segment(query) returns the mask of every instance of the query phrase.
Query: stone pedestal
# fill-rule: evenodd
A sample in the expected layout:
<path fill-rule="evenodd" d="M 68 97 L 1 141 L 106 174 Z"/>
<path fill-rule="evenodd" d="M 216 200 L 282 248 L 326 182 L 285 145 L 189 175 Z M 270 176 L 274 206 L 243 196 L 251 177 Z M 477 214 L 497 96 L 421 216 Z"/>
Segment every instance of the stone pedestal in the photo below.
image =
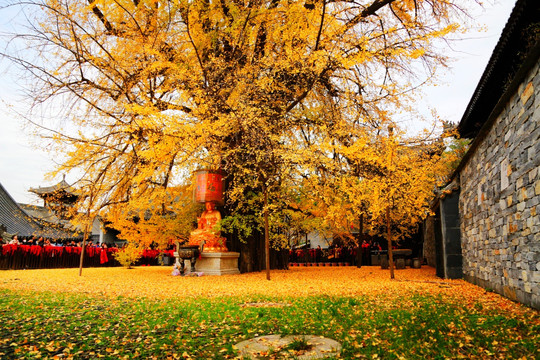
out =
<path fill-rule="evenodd" d="M 395 262 L 395 268 L 398 269 L 405 269 L 406 267 L 406 263 L 404 258 L 398 257 Z"/>
<path fill-rule="evenodd" d="M 205 275 L 216 275 L 239 274 L 238 263 L 238 259 L 240 254 L 237 252 L 202 252 L 199 258 L 196 263 L 195 268 L 197 272 L 201 272 Z"/>

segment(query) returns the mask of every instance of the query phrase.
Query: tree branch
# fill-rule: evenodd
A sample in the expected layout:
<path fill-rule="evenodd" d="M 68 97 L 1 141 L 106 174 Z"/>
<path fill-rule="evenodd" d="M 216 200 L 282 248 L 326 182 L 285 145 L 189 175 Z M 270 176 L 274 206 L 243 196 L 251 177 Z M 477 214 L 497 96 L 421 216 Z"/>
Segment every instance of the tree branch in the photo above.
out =
<path fill-rule="evenodd" d="M 92 10 L 93 12 L 98 18 L 102 23 L 109 33 L 113 34 L 114 35 L 118 35 L 118 32 L 107 19 L 101 10 L 94 4 L 96 0 L 88 0 L 89 4 L 92 5 Z"/>
<path fill-rule="evenodd" d="M 377 11 L 385 6 L 391 4 L 397 0 L 375 0 L 372 4 L 364 8 L 362 12 L 346 23 L 345 32 L 349 30 L 360 22 L 365 18 L 375 15 Z"/>

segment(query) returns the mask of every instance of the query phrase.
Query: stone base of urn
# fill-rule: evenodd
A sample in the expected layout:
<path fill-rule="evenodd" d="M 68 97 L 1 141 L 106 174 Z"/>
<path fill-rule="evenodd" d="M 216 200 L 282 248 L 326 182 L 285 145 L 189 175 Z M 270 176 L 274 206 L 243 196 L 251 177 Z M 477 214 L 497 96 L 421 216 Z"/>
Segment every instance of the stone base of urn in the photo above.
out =
<path fill-rule="evenodd" d="M 218 275 L 239 274 L 238 259 L 240 254 L 237 252 L 202 252 L 194 267 L 197 272 L 201 272 L 205 275 Z"/>

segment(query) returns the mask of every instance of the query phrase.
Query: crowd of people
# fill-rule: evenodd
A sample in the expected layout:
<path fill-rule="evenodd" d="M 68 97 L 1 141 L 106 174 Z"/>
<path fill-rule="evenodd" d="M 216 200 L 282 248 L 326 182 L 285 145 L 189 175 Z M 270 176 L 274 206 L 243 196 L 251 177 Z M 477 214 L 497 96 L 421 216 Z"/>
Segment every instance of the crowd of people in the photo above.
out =
<path fill-rule="evenodd" d="M 86 241 L 83 249 L 83 237 L 63 238 L 54 238 L 46 236 L 35 235 L 27 236 L 7 233 L 5 227 L 0 225 L 0 269 L 27 269 L 50 268 L 66 268 L 79 266 L 80 256 L 84 249 L 86 266 L 120 266 L 119 262 L 113 255 L 126 245 L 126 242 L 116 243 L 98 243 L 94 240 L 90 239 Z M 163 250 L 159 249 L 158 244 L 154 243 L 148 248 L 143 250 L 137 264 L 143 266 L 169 264 L 174 250 Z"/>
<path fill-rule="evenodd" d="M 32 245 L 44 246 L 65 247 L 82 247 L 82 242 L 83 242 L 81 237 L 74 238 L 70 238 L 56 239 L 43 236 L 23 236 L 13 235 L 6 240 L 0 233 L 0 245 L 4 244 L 17 245 Z M 99 247 L 103 248 L 112 247 L 116 247 L 116 244 L 105 244 L 107 243 L 96 244 L 91 240 L 86 243 L 85 247 Z"/>

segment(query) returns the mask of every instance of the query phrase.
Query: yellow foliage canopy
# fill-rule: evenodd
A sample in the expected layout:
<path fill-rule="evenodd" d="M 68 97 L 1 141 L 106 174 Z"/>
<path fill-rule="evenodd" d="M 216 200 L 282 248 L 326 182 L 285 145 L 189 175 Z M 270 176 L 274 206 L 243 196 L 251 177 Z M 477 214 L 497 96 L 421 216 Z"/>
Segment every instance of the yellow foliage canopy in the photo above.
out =
<path fill-rule="evenodd" d="M 39 102 L 61 97 L 68 100 L 65 114 L 73 131 L 61 130 L 46 133 L 65 160 L 55 171 L 80 173 L 79 189 L 88 215 L 107 207 L 108 219 L 125 230 L 125 236 L 138 241 L 163 231 L 164 237 L 185 235 L 185 230 L 169 231 L 171 223 L 161 228 L 152 220 L 145 222 L 149 230 L 130 229 L 122 223 L 136 215 L 146 220 L 169 214 L 189 214 L 186 198 L 176 194 L 190 182 L 190 172 L 201 167 L 220 168 L 229 174 L 228 204 L 233 215 L 255 217 L 247 226 L 261 226 L 257 216 L 268 210 L 276 220 L 285 207 L 310 211 L 303 196 L 314 195 L 310 215 L 319 213 L 334 226 L 368 211 L 375 222 L 385 204 L 391 200 L 397 223 L 409 212 L 414 220 L 424 211 L 432 174 L 430 159 L 420 151 L 387 144 L 383 131 L 397 112 L 407 109 L 411 90 L 446 60 L 432 41 L 458 29 L 459 1 L 404 0 L 320 1 L 259 1 L 255 2 L 170 0 L 163 2 L 152 0 L 32 0 L 23 2 L 36 6 L 34 32 L 27 38 L 37 59 L 12 59 L 38 76 L 34 98 Z M 263 188 L 271 200 L 265 208 L 260 197 L 245 197 L 248 192 L 259 193 Z M 427 70 L 423 77 L 416 71 L 422 67 Z"/>

